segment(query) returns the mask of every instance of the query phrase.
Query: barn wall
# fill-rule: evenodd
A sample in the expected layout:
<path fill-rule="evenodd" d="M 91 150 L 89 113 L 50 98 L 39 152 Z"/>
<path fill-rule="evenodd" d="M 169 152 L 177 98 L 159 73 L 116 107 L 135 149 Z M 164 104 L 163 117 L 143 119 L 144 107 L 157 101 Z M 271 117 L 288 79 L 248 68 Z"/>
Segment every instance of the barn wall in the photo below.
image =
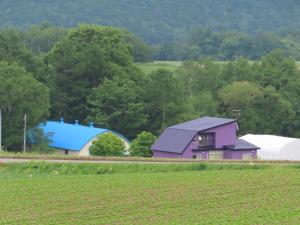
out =
<path fill-rule="evenodd" d="M 157 151 L 153 151 L 153 157 L 156 158 L 182 158 L 182 155 L 180 154 L 173 153 L 167 152 Z"/>
<path fill-rule="evenodd" d="M 90 156 L 89 149 L 93 142 L 94 141 L 98 139 L 98 137 L 95 137 L 84 146 L 79 153 L 79 156 Z M 113 134 L 120 139 L 123 143 L 125 147 L 125 150 L 128 150 L 130 148 L 130 144 L 122 138 L 120 136 L 116 135 L 113 133 L 111 134 Z M 100 136 L 101 138 L 101 135 Z"/>
<path fill-rule="evenodd" d="M 225 125 L 210 129 L 205 131 L 207 133 L 214 132 L 215 134 L 215 146 L 217 149 L 222 148 L 223 148 L 224 145 L 235 145 L 236 143 L 236 136 L 237 124 L 235 123 L 231 123 L 226 125 Z"/>
<path fill-rule="evenodd" d="M 83 147 L 79 153 L 79 156 L 90 156 L 89 149 L 92 144 L 93 141 L 97 140 L 97 136 L 96 138 L 94 138 L 90 141 Z"/>
<path fill-rule="evenodd" d="M 153 157 L 158 158 L 179 158 L 192 159 L 194 154 L 195 155 L 196 155 L 198 160 L 209 160 L 209 151 L 202 151 L 192 152 L 192 147 L 189 146 L 186 151 L 182 154 L 171 153 L 167 152 L 153 151 Z M 257 159 L 257 150 L 253 149 L 255 150 L 233 150 L 235 151 L 229 150 L 225 150 L 227 151 L 220 150 L 220 152 L 224 153 L 223 158 L 223 159 L 232 160 L 243 160 L 243 155 L 247 154 L 251 156 L 251 159 Z"/>
<path fill-rule="evenodd" d="M 68 155 L 72 155 L 77 156 L 79 155 L 79 151 L 74 151 L 68 150 Z M 65 150 L 64 149 L 60 149 L 56 152 L 61 155 L 65 155 Z"/>
<path fill-rule="evenodd" d="M 224 157 L 225 159 L 238 160 L 243 160 L 243 156 L 244 154 L 248 154 L 252 156 L 252 159 L 256 159 L 257 157 L 257 150 L 227 150 L 226 152 L 225 150 Z"/>

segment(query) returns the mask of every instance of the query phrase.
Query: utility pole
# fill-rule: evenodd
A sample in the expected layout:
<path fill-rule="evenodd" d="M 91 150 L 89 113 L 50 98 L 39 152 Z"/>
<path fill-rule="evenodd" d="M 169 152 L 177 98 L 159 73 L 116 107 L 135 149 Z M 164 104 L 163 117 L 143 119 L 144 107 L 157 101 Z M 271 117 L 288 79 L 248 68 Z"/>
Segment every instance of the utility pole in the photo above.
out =
<path fill-rule="evenodd" d="M 25 155 L 26 151 L 26 129 L 27 117 L 25 112 L 24 121 L 24 133 L 23 148 L 23 152 Z"/>
<path fill-rule="evenodd" d="M 0 107 L 0 153 L 2 150 L 2 112 Z"/>

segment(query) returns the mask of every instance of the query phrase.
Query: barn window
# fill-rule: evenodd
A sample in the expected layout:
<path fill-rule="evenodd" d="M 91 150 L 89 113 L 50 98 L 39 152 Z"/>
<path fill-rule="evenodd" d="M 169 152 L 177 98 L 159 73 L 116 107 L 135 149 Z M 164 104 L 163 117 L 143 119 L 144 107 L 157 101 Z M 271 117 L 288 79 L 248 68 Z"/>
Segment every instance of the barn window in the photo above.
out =
<path fill-rule="evenodd" d="M 69 151 L 67 150 L 65 150 L 65 155 L 68 155 L 69 153 Z"/>

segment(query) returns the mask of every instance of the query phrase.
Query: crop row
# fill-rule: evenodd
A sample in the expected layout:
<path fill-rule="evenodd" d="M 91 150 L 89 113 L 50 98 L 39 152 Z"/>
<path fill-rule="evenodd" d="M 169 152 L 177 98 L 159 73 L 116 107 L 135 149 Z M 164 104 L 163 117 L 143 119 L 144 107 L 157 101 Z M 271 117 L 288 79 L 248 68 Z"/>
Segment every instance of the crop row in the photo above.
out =
<path fill-rule="evenodd" d="M 288 168 L 282 168 L 274 170 L 270 169 L 265 170 L 217 171 L 185 172 L 159 173 L 98 175 L 78 176 L 36 177 L 30 178 L 0 179 L 0 223 L 19 224 L 77 224 L 81 223 L 88 224 L 165 224 L 169 223 L 188 224 L 194 223 L 211 224 L 290 224 L 300 221 L 300 170 Z"/>

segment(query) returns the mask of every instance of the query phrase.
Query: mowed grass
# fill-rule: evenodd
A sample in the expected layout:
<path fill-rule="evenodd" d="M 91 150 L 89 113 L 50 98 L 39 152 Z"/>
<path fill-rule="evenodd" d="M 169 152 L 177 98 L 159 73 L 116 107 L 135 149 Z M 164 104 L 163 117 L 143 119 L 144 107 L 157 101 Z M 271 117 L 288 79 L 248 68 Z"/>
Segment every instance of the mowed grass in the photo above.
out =
<path fill-rule="evenodd" d="M 300 166 L 264 166 L 242 165 L 189 164 L 167 165 L 162 164 L 146 165 L 119 164 L 91 165 L 73 165 L 28 163 L 16 165 L 2 165 L 0 171 L 0 224 L 300 224 Z M 104 171 L 103 168 L 111 168 Z"/>
<path fill-rule="evenodd" d="M 166 69 L 173 72 L 177 70 L 183 63 L 183 61 L 153 61 L 155 62 L 147 63 L 136 63 L 135 65 L 139 68 L 145 73 L 148 74 L 158 69 Z M 300 61 L 296 61 L 296 65 L 299 70 L 300 68 Z M 215 62 L 222 63 L 227 63 L 224 61 L 217 61 Z M 248 61 L 251 63 L 253 63 L 253 61 Z"/>
<path fill-rule="evenodd" d="M 165 69 L 173 72 L 177 70 L 182 64 L 182 62 L 180 61 L 153 61 L 155 62 L 147 63 L 136 63 L 136 66 L 141 69 L 144 73 L 148 74 L 158 69 Z"/>

